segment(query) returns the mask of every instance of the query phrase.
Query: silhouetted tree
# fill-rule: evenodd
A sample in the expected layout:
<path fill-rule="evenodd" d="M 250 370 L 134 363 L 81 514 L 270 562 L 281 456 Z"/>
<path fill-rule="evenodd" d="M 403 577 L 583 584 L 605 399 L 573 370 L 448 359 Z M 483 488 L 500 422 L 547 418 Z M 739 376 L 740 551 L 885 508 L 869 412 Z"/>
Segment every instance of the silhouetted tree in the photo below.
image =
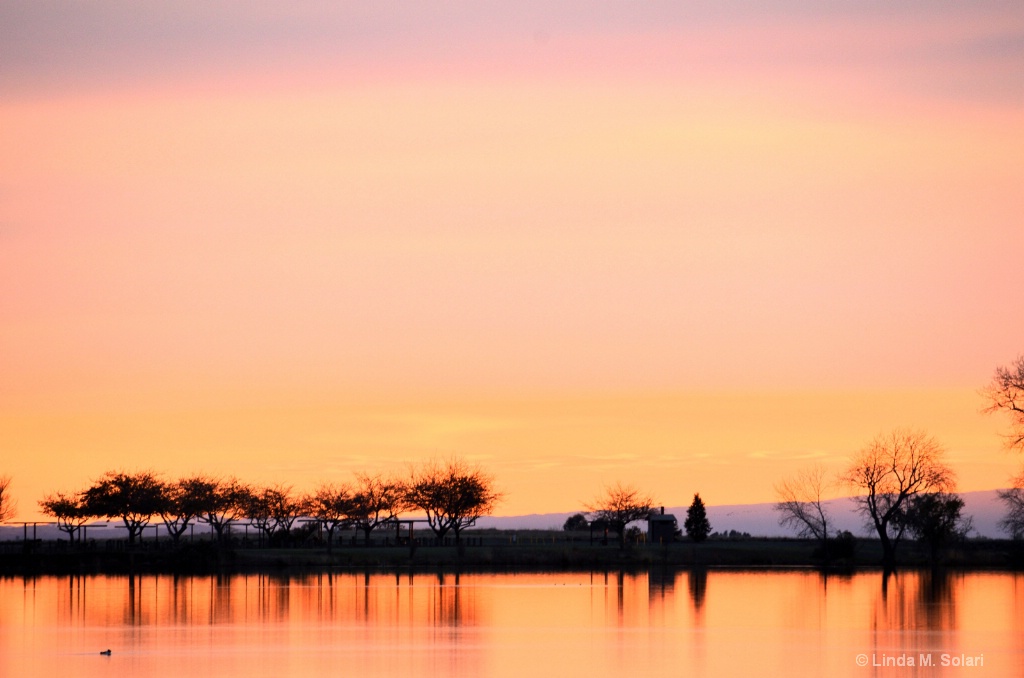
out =
<path fill-rule="evenodd" d="M 55 519 L 59 530 L 68 534 L 70 542 L 74 542 L 75 537 L 92 516 L 87 513 L 83 504 L 81 493 L 70 494 L 60 492 L 48 495 L 38 502 L 42 513 Z"/>
<path fill-rule="evenodd" d="M 306 495 L 302 501 L 303 511 L 318 522 L 327 533 L 327 544 L 328 554 L 332 551 L 334 532 L 340 527 L 344 527 L 351 524 L 353 509 L 353 492 L 350 486 L 325 483 L 319 486 L 312 492 Z"/>
<path fill-rule="evenodd" d="M 299 514 L 301 506 L 294 497 L 290 486 L 279 484 L 251 489 L 245 499 L 244 515 L 252 526 L 256 527 L 265 539 L 265 543 L 268 547 L 276 534 L 282 539 L 287 536 Z"/>
<path fill-rule="evenodd" d="M 644 536 L 644 532 L 640 527 L 633 525 L 626 529 L 625 539 L 632 544 L 638 544 Z"/>
<path fill-rule="evenodd" d="M 206 477 L 197 475 L 178 479 L 164 485 L 162 499 L 158 513 L 168 533 L 174 542 L 178 543 L 190 524 L 202 514 L 204 509 L 204 494 L 206 487 Z"/>
<path fill-rule="evenodd" d="M 900 517 L 906 509 L 911 498 L 921 493 L 951 490 L 954 485 L 954 472 L 942 462 L 944 451 L 936 440 L 922 432 L 897 429 L 888 434 L 878 436 L 865 447 L 854 455 L 845 474 L 846 482 L 864 494 L 856 498 L 861 513 L 869 520 L 879 537 L 883 552 L 883 564 L 888 570 L 895 566 L 895 553 L 907 527 Z"/>
<path fill-rule="evenodd" d="M 961 515 L 965 502 L 956 494 L 940 492 L 930 492 L 916 495 L 909 499 L 906 511 L 895 520 L 905 522 L 907 531 L 915 538 L 928 547 L 930 560 L 933 564 L 937 562 L 941 551 L 953 541 L 965 538 L 972 526 L 972 519 Z"/>
<path fill-rule="evenodd" d="M 133 473 L 115 472 L 107 472 L 82 494 L 84 509 L 90 515 L 121 519 L 128 531 L 128 544 L 132 545 L 155 514 L 159 513 L 163 496 L 163 483 L 151 470 Z"/>
<path fill-rule="evenodd" d="M 266 494 L 269 501 L 271 516 L 274 523 L 274 531 L 279 534 L 287 536 L 298 517 L 301 510 L 301 504 L 294 496 L 291 485 L 276 484 L 269 488 Z"/>
<path fill-rule="evenodd" d="M 693 541 L 698 543 L 703 541 L 707 538 L 711 531 L 711 526 L 707 518 L 705 506 L 699 494 L 695 494 L 693 501 L 687 511 L 687 516 L 684 522 L 684 528 L 687 534 Z"/>
<path fill-rule="evenodd" d="M 782 526 L 794 529 L 801 538 L 813 538 L 821 542 L 822 553 L 828 558 L 828 541 L 830 522 L 830 517 L 823 503 L 823 495 L 829 484 L 827 471 L 822 465 L 815 465 L 799 471 L 794 477 L 783 480 L 774 487 L 778 500 L 774 508 L 780 515 L 779 522 Z"/>
<path fill-rule="evenodd" d="M 218 479 L 206 476 L 196 478 L 193 488 L 202 510 L 197 518 L 201 522 L 209 524 L 216 534 L 218 544 L 223 545 L 230 525 L 243 518 L 252 490 L 249 486 L 232 477 Z"/>
<path fill-rule="evenodd" d="M 456 457 L 445 462 L 431 461 L 413 470 L 409 481 L 407 498 L 409 506 L 426 512 L 428 524 L 438 539 L 443 538 L 450 530 L 455 534 L 456 542 L 460 542 L 460 535 L 462 530 L 473 525 L 479 517 L 490 513 L 503 495 L 495 490 L 493 477 L 476 467 Z"/>
<path fill-rule="evenodd" d="M 563 531 L 585 531 L 590 527 L 585 515 L 581 513 L 577 513 L 567 518 L 563 526 Z"/>
<path fill-rule="evenodd" d="M 380 525 L 394 520 L 406 507 L 407 488 L 404 482 L 396 478 L 386 477 L 380 474 L 372 475 L 364 473 L 356 473 L 350 515 L 353 524 L 364 533 L 365 544 L 369 544 L 371 532 Z"/>
<path fill-rule="evenodd" d="M 1024 353 L 1007 367 L 998 366 L 992 380 L 983 392 L 989 403 L 985 410 L 987 412 L 1007 412 L 1011 418 L 1011 432 L 1007 437 L 1007 445 L 1012 449 L 1024 451 Z"/>
<path fill-rule="evenodd" d="M 245 500 L 244 511 L 244 517 L 248 520 L 250 525 L 256 528 L 260 536 L 260 545 L 269 545 L 271 535 L 275 528 L 275 524 L 272 514 L 272 506 L 271 489 L 267 487 L 257 487 L 252 489 Z"/>
<path fill-rule="evenodd" d="M 0 523 L 10 520 L 16 515 L 16 504 L 13 497 L 10 493 L 10 485 L 12 480 L 10 476 L 0 476 Z"/>
<path fill-rule="evenodd" d="M 1018 539 L 1024 537 L 1024 471 L 1012 480 L 1012 487 L 1007 490 L 1002 490 L 997 493 L 1007 509 L 1007 513 L 999 523 L 1000 528 L 1010 534 L 1011 538 Z"/>
<path fill-rule="evenodd" d="M 1024 451 L 1024 353 L 1007 367 L 998 366 L 991 382 L 982 392 L 989 404 L 984 411 L 989 413 L 1002 412 L 1009 413 L 1011 420 L 1011 431 L 1006 437 L 1007 448 Z M 1024 537 L 1024 471 L 1011 480 L 1011 489 L 999 491 L 999 496 L 1006 506 L 1008 512 L 998 525 L 1016 539 Z"/>
<path fill-rule="evenodd" d="M 628 524 L 635 521 L 646 520 L 652 509 L 654 501 L 650 495 L 644 494 L 633 486 L 616 483 L 615 487 L 606 487 L 603 494 L 585 507 L 595 521 L 603 521 L 608 527 L 619 535 L 619 544 L 622 549 L 625 544 L 625 532 Z"/>

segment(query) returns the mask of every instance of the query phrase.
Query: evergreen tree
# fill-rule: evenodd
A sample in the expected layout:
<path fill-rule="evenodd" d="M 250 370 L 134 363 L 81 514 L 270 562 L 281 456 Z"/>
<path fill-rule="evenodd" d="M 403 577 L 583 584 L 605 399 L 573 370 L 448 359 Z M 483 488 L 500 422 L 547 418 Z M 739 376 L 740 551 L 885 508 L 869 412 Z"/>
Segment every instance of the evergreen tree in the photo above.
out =
<path fill-rule="evenodd" d="M 687 535 L 695 542 L 701 542 L 707 538 L 711 531 L 711 526 L 707 518 L 705 506 L 698 493 L 694 495 L 693 501 L 687 511 L 687 516 L 685 520 L 684 525 Z"/>

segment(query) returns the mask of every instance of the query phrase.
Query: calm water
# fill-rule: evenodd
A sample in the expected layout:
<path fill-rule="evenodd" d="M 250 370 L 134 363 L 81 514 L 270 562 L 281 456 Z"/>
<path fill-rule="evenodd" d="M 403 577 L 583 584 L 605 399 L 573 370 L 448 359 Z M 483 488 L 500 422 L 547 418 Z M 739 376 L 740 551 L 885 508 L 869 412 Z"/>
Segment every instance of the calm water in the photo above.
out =
<path fill-rule="evenodd" d="M 892 578 L 883 589 L 881 573 L 825 578 L 814 572 L 711 571 L 705 574 L 598 574 L 448 575 L 318 574 L 286 578 L 263 575 L 216 577 L 56 577 L 0 579 L 0 676 L 165 676 L 186 677 L 332 676 L 417 677 L 544 676 L 600 678 L 606 676 L 995 676 L 1024 675 L 1024 576 L 1004 573 L 956 574 L 944 577 L 905 572 Z M 963 656 L 982 658 L 982 667 L 941 667 L 944 657 L 951 662 Z M 928 657 L 933 667 L 884 665 Z"/>

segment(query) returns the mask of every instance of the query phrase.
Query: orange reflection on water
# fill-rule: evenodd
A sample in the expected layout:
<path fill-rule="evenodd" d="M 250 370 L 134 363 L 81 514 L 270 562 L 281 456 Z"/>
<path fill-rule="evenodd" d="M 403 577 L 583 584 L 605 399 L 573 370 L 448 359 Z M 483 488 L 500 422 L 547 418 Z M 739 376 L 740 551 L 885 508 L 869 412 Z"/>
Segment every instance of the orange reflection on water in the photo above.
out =
<path fill-rule="evenodd" d="M 257 574 L 225 576 L 83 576 L 0 579 L 0 676 L 43 675 L 55 672 L 86 677 L 103 675 L 176 676 L 202 671 L 217 676 L 304 676 L 343 670 L 346 675 L 389 676 L 617 676 L 686 671 L 693 675 L 887 675 L 893 667 L 858 667 L 853 660 L 859 653 L 880 661 L 904 655 L 983 655 L 992 675 L 1006 674 L 1024 658 L 1020 609 L 1024 606 L 1024 576 L 1006 573 L 902 573 L 886 578 L 876 572 L 827 577 L 812 571 L 697 571 L 692 572 L 512 574 L 311 573 L 296 576 Z M 909 668 L 900 675 L 957 675 L 952 667 Z M 113 655 L 102 658 L 98 651 L 109 648 Z"/>

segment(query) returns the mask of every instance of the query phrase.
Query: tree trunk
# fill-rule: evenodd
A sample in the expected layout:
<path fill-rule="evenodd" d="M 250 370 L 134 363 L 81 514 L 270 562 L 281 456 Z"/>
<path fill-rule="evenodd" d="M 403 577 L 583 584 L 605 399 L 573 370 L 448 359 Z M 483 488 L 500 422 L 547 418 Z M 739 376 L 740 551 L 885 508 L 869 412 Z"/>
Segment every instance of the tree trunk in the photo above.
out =
<path fill-rule="evenodd" d="M 895 568 L 895 547 L 888 535 L 886 530 L 883 528 L 878 530 L 883 553 L 882 560 L 883 568 L 887 571 L 893 571 Z"/>

